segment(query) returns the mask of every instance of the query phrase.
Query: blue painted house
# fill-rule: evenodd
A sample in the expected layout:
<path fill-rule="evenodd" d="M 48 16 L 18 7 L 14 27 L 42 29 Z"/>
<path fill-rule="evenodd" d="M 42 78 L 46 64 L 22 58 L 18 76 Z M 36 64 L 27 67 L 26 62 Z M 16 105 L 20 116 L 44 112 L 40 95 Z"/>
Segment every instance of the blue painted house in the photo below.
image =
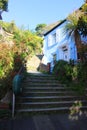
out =
<path fill-rule="evenodd" d="M 65 25 L 67 22 L 67 20 L 63 20 L 63 21 L 59 23 L 48 31 L 47 30 L 44 34 L 44 39 L 43 52 L 44 56 L 43 59 L 43 63 L 45 64 L 50 63 L 51 68 L 51 72 L 54 66 L 55 62 L 62 59 L 62 60 L 69 61 L 70 59 L 75 60 L 77 60 L 77 51 L 74 41 L 71 40 L 73 39 L 68 38 L 68 35 L 64 33 L 64 29 Z"/>
<path fill-rule="evenodd" d="M 68 21 L 66 19 L 60 22 L 50 29 L 46 31 L 45 30 L 44 37 L 43 52 L 44 55 L 42 63 L 43 62 L 46 66 L 49 62 L 50 64 L 51 72 L 55 64 L 55 62 L 62 59 L 62 60 L 69 61 L 70 59 L 76 61 L 77 61 L 78 57 L 77 55 L 77 51 L 75 43 L 76 42 L 67 36 L 69 35 L 64 33 L 64 28 Z"/>

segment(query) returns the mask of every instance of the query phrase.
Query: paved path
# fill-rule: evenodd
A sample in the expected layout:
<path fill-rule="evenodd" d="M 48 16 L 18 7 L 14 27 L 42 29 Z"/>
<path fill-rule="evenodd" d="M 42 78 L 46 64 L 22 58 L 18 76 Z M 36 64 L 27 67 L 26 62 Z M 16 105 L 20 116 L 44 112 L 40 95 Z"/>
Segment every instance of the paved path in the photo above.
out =
<path fill-rule="evenodd" d="M 0 121 L 0 130 L 87 130 L 87 113 L 81 116 L 79 116 L 77 120 L 75 119 L 69 119 L 69 115 L 68 114 L 64 114 L 50 115 L 51 116 L 47 115 L 40 115 L 26 118 L 20 119 L 8 120 Z"/>

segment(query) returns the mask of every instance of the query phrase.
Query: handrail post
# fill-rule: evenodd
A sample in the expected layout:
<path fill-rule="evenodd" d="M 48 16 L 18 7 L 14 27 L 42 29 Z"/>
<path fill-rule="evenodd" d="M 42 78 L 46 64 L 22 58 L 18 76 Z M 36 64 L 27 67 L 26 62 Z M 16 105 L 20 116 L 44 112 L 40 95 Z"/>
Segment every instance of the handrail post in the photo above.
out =
<path fill-rule="evenodd" d="M 12 118 L 14 118 L 15 110 L 15 96 L 14 92 L 13 92 L 12 105 Z"/>
<path fill-rule="evenodd" d="M 18 73 L 19 74 L 17 74 L 14 76 L 12 84 L 13 90 L 12 103 L 12 118 L 14 118 L 15 112 L 15 96 L 19 93 L 21 92 L 21 87 L 20 89 L 21 83 L 21 78 L 20 74 L 22 73 L 23 67 L 21 67 Z"/>

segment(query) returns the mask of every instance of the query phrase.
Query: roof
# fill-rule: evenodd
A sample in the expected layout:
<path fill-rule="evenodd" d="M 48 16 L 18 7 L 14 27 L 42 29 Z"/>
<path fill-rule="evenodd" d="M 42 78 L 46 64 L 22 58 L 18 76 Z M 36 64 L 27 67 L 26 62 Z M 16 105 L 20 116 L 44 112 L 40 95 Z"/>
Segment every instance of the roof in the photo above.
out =
<path fill-rule="evenodd" d="M 47 26 L 46 27 L 44 30 L 44 36 L 45 36 L 51 32 L 53 30 L 59 26 L 67 20 L 65 19 L 61 21 L 58 21 Z"/>
<path fill-rule="evenodd" d="M 46 27 L 44 30 L 43 35 L 45 36 L 55 29 L 56 28 L 62 24 L 67 20 L 67 18 L 61 21 L 58 21 L 54 23 L 47 26 Z M 80 7 L 80 8 L 75 11 L 77 11 L 82 9 L 82 7 L 84 4 Z"/>

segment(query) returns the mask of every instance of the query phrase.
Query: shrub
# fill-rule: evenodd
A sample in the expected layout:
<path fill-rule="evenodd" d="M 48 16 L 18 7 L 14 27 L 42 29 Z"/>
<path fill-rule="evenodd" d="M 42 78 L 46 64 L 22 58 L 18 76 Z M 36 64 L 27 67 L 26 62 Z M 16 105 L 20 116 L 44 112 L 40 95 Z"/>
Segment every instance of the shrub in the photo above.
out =
<path fill-rule="evenodd" d="M 69 62 L 69 63 L 65 61 L 61 60 L 59 61 L 55 64 L 55 65 L 53 69 L 53 73 L 56 77 L 57 79 L 65 83 L 66 83 L 67 86 L 74 91 L 81 95 L 85 94 L 85 89 L 87 86 L 87 61 L 82 63 L 82 62 L 75 64 L 77 65 L 72 64 L 72 62 Z"/>
<path fill-rule="evenodd" d="M 56 77 L 58 79 L 61 81 L 65 81 L 70 80 L 72 79 L 72 75 L 73 69 L 72 67 L 68 62 L 63 60 L 59 60 L 55 65 L 53 69 L 53 73 Z"/>
<path fill-rule="evenodd" d="M 6 76 L 13 67 L 13 57 L 10 46 L 6 44 L 0 44 L 0 78 L 6 77 Z M 2 52 L 2 50 L 3 50 L 3 51 Z"/>
<path fill-rule="evenodd" d="M 0 45 L 0 96 L 1 98 L 4 93 L 5 95 L 5 92 L 11 87 L 10 84 L 11 86 L 10 81 L 11 83 L 10 78 L 10 72 L 12 71 L 14 62 L 13 55 L 12 50 L 11 52 L 11 47 L 9 45 L 2 43 Z"/>
<path fill-rule="evenodd" d="M 77 64 L 77 77 L 78 81 L 86 82 L 87 80 L 87 60 L 86 62 Z"/>

